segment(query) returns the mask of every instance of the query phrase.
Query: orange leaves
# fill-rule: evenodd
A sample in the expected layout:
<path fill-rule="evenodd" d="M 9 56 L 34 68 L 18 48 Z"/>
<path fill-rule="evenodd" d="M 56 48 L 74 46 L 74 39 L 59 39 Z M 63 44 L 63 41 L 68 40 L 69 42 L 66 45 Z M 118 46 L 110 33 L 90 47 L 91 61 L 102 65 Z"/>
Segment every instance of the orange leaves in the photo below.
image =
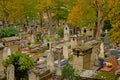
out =
<path fill-rule="evenodd" d="M 55 3 L 50 0 L 40 0 L 39 4 L 36 6 L 38 10 L 39 9 L 41 11 L 45 10 L 46 7 L 54 7 Z"/>
<path fill-rule="evenodd" d="M 74 6 L 71 12 L 68 16 L 67 22 L 72 24 L 72 25 L 76 26 L 77 22 L 79 17 L 78 18 L 79 14 L 79 8 L 76 4 L 76 6 Z"/>

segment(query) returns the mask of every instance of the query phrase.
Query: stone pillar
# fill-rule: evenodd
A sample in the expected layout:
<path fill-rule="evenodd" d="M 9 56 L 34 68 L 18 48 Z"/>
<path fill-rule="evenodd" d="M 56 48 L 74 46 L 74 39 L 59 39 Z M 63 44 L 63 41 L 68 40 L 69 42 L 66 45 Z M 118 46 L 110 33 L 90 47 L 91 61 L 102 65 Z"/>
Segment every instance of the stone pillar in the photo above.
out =
<path fill-rule="evenodd" d="M 68 52 L 68 48 L 65 44 L 63 47 L 63 55 L 65 59 L 68 59 L 68 54 L 69 56 Z"/>
<path fill-rule="evenodd" d="M 14 76 L 15 69 L 13 65 L 11 63 L 7 68 L 7 80 L 14 80 L 15 79 Z"/>
<path fill-rule="evenodd" d="M 71 39 L 71 49 L 72 49 L 76 48 L 77 44 L 77 36 L 75 35 L 76 36 L 72 36 Z"/>
<path fill-rule="evenodd" d="M 58 46 L 59 47 L 56 47 L 58 54 L 58 65 L 56 73 L 57 75 L 61 76 L 62 73 L 61 68 L 61 55 L 60 55 L 62 52 L 62 47 Z"/>
<path fill-rule="evenodd" d="M 4 71 L 2 63 L 3 59 L 3 51 L 4 47 L 1 43 L 0 45 L 0 71 Z"/>
<path fill-rule="evenodd" d="M 36 78 L 36 74 L 34 72 L 30 71 L 28 74 L 28 80 L 38 80 Z"/>
<path fill-rule="evenodd" d="M 48 53 L 47 60 L 47 65 L 49 69 L 50 67 L 50 71 L 53 72 L 54 70 L 54 55 L 52 51 L 52 46 L 50 45 L 52 45 L 50 41 L 49 46 L 50 53 Z"/>
<path fill-rule="evenodd" d="M 70 35 L 69 31 L 69 27 L 66 25 L 65 24 L 64 31 L 64 39 L 65 41 L 69 41 L 69 37 Z"/>

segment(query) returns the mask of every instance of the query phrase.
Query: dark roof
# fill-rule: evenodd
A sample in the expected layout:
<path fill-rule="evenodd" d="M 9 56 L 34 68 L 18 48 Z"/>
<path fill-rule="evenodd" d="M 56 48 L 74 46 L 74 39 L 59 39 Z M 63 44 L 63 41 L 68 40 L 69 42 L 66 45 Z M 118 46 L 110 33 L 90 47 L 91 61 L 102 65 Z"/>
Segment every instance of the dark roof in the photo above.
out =
<path fill-rule="evenodd" d="M 81 51 L 85 51 L 94 47 L 94 45 L 96 45 L 100 42 L 96 40 L 91 40 L 93 41 L 89 41 L 84 44 L 80 46 L 79 47 Z"/>
<path fill-rule="evenodd" d="M 92 50 L 92 49 L 94 46 L 95 45 L 96 45 L 100 42 L 96 40 L 91 40 L 93 41 L 86 42 L 86 43 L 81 45 L 81 46 L 76 47 L 78 48 L 73 49 L 74 54 L 85 55 L 86 55 L 87 51 Z M 81 53 L 80 54 L 80 52 L 81 52 Z"/>

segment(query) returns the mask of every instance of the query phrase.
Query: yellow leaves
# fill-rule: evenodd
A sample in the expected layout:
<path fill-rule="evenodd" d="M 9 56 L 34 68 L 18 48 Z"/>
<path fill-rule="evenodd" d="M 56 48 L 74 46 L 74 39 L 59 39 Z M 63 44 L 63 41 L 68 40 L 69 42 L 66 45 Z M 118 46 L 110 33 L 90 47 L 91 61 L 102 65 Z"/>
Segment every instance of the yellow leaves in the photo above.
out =
<path fill-rule="evenodd" d="M 110 8 L 115 4 L 115 0 L 110 0 L 106 1 L 108 2 L 108 7 Z"/>
<path fill-rule="evenodd" d="M 72 24 L 72 25 L 76 26 L 78 20 L 79 12 L 79 8 L 76 4 L 76 6 L 74 6 L 71 12 L 68 16 L 67 22 Z"/>
<path fill-rule="evenodd" d="M 109 32 L 108 34 L 110 42 L 113 43 L 119 40 L 120 38 L 120 23 L 115 24 L 117 25 L 113 25 L 113 27 Z"/>
<path fill-rule="evenodd" d="M 52 7 L 56 4 L 50 0 L 40 0 L 39 4 L 36 6 L 38 10 L 39 9 L 41 11 L 45 10 L 45 8 L 50 7 Z"/>

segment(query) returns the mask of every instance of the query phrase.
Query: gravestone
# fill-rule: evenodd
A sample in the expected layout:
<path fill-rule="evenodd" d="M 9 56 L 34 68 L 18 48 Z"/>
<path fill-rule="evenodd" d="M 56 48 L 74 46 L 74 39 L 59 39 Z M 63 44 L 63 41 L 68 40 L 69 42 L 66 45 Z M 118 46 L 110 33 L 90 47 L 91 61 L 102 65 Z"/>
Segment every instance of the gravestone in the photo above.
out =
<path fill-rule="evenodd" d="M 4 47 L 1 43 L 0 45 L 0 71 L 3 71 L 4 70 L 3 67 L 2 63 L 3 59 L 3 51 Z"/>
<path fill-rule="evenodd" d="M 69 41 L 69 35 L 70 37 L 69 29 L 68 25 L 65 25 L 64 30 L 64 39 L 65 41 Z"/>
<path fill-rule="evenodd" d="M 63 47 L 63 55 L 65 59 L 68 59 L 68 48 L 65 44 Z"/>
<path fill-rule="evenodd" d="M 7 68 L 7 80 L 14 80 L 14 73 L 15 69 L 13 65 L 11 63 Z"/>
<path fill-rule="evenodd" d="M 98 57 L 104 59 L 105 58 L 104 53 L 104 44 L 103 41 L 100 45 L 100 52 L 98 56 L 100 56 Z"/>
<path fill-rule="evenodd" d="M 77 36 L 75 35 L 73 36 L 71 36 L 71 49 L 72 49 L 76 48 L 77 44 Z"/>
<path fill-rule="evenodd" d="M 38 80 L 35 78 L 37 78 L 35 73 L 31 71 L 30 71 L 28 75 L 29 79 L 27 80 Z"/>
<path fill-rule="evenodd" d="M 34 38 L 34 35 L 32 33 L 31 38 L 31 43 L 34 43 L 35 42 Z"/>
<path fill-rule="evenodd" d="M 52 50 L 52 45 L 50 41 L 49 46 L 50 53 L 48 53 L 47 60 L 47 65 L 49 69 L 50 67 L 50 71 L 53 72 L 54 70 L 54 56 Z"/>

